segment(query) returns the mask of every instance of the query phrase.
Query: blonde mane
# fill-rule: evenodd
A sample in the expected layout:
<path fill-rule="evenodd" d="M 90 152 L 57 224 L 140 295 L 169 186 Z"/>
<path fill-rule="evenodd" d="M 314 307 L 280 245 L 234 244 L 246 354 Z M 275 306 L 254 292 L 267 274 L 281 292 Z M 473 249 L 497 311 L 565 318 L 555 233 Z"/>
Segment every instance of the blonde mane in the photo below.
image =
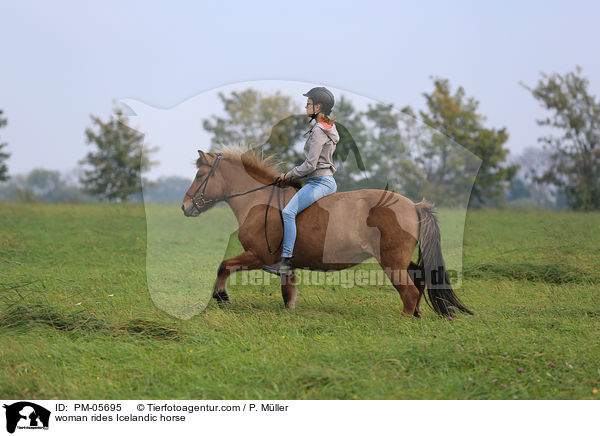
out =
<path fill-rule="evenodd" d="M 260 181 L 266 184 L 272 183 L 280 174 L 279 170 L 282 164 L 281 162 L 277 160 L 275 155 L 266 155 L 263 150 L 262 146 L 238 145 L 234 146 L 220 145 L 218 149 L 208 154 L 218 153 L 222 153 L 224 160 L 232 160 L 234 161 L 241 160 L 246 171 Z M 303 187 L 298 179 L 293 181 L 287 181 L 286 185 L 298 188 Z M 201 159 L 197 159 L 197 167 L 202 164 Z"/>

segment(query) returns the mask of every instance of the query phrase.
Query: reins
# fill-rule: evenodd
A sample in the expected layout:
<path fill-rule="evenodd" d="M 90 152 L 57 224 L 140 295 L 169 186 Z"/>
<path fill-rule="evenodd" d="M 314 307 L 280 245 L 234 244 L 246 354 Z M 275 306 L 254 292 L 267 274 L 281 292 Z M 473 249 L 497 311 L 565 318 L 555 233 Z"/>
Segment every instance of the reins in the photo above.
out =
<path fill-rule="evenodd" d="M 222 157 L 222 153 L 217 153 L 216 159 L 204 180 L 200 184 L 192 196 L 186 192 L 186 196 L 191 199 L 193 207 L 200 212 L 201 207 L 213 203 L 226 200 L 261 190 L 271 186 L 273 187 L 267 205 L 265 213 L 265 237 L 269 254 L 274 254 L 281 248 L 283 241 L 283 236 L 276 250 L 272 251 L 268 240 L 267 231 L 267 218 L 269 209 L 275 188 L 278 187 L 277 194 L 277 201 L 281 220 L 283 226 L 283 218 L 280 192 L 283 186 L 283 181 L 278 178 L 278 179 L 271 183 L 245 192 L 230 195 L 214 199 L 205 199 L 204 197 L 207 185 L 210 178 L 215 172 L 219 162 Z M 203 204 L 198 204 L 196 197 L 198 193 L 202 189 L 199 199 Z M 285 188 L 283 188 L 283 206 L 285 206 Z"/>
<path fill-rule="evenodd" d="M 265 224 L 264 228 L 265 232 L 265 237 L 269 254 L 273 254 L 277 252 L 281 248 L 283 241 L 283 236 L 276 250 L 272 251 L 268 240 L 267 229 L 267 220 L 268 212 L 273 195 L 275 188 L 276 184 L 277 184 L 281 181 L 278 179 L 273 186 L 273 190 L 271 192 L 267 205 L 265 213 Z M 282 210 L 282 206 L 280 200 L 280 193 L 281 189 L 277 189 L 277 200 L 279 212 L 282 224 L 282 228 L 284 224 Z M 283 190 L 283 206 L 285 206 L 285 187 Z"/>

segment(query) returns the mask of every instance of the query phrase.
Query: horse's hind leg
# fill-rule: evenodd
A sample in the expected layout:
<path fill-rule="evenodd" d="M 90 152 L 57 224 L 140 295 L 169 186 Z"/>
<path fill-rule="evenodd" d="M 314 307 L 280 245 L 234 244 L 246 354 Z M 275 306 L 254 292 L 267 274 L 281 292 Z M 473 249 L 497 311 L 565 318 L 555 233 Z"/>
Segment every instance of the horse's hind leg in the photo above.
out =
<path fill-rule="evenodd" d="M 401 256 L 397 249 L 382 254 L 380 264 L 388 277 L 396 289 L 399 293 L 403 303 L 403 315 L 410 316 L 418 316 L 417 307 L 420 311 L 419 303 L 421 295 L 419 291 L 410 278 L 407 270 L 410 264 L 410 259 L 402 263 Z"/>
<path fill-rule="evenodd" d="M 282 294 L 285 306 L 286 309 L 293 310 L 295 309 L 295 303 L 297 295 L 296 276 L 295 270 L 290 276 L 281 276 L 281 282 Z"/>
<path fill-rule="evenodd" d="M 425 287 L 425 282 L 424 269 L 420 267 L 415 263 L 411 261 L 408 268 L 407 267 L 408 274 L 413 283 L 419 291 L 419 297 L 416 308 L 414 314 L 415 317 L 422 317 L 421 302 Z"/>
<path fill-rule="evenodd" d="M 250 270 L 257 269 L 263 266 L 263 261 L 261 260 L 250 251 L 246 251 L 238 256 L 222 261 L 218 269 L 217 276 L 213 292 L 213 298 L 220 302 L 229 301 L 229 296 L 227 290 L 227 280 L 231 274 L 239 270 Z"/>

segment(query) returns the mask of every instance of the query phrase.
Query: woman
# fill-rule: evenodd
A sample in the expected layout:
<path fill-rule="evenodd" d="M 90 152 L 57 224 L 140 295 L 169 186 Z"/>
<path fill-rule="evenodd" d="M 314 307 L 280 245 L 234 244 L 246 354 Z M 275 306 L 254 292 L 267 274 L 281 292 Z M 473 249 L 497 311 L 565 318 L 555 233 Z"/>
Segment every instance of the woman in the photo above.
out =
<path fill-rule="evenodd" d="M 280 179 L 284 180 L 294 178 L 307 177 L 306 183 L 292 198 L 283 210 L 284 232 L 282 256 L 280 261 L 272 265 L 262 266 L 264 270 L 274 274 L 287 276 L 293 272 L 291 262 L 296 236 L 296 215 L 321 198 L 336 192 L 337 186 L 333 176 L 336 169 L 332 162 L 332 155 L 340 138 L 333 120 L 329 116 L 334 104 L 334 95 L 324 87 L 316 87 L 304 94 L 307 98 L 306 113 L 314 122 L 308 134 L 309 136 L 304 147 L 306 159 L 301 165 L 297 166 L 287 173 L 282 173 Z"/>

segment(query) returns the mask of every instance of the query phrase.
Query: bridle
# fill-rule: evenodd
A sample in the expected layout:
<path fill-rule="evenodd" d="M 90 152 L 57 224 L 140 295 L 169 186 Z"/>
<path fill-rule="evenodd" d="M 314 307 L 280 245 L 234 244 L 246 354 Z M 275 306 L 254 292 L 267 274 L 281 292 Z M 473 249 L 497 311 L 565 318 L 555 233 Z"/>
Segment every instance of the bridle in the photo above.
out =
<path fill-rule="evenodd" d="M 283 217 L 280 199 L 280 192 L 284 182 L 278 178 L 272 183 L 242 193 L 234 194 L 214 199 L 205 199 L 205 194 L 209 179 L 213 176 L 222 157 L 222 153 L 217 153 L 215 161 L 212 165 L 208 173 L 192 195 L 186 192 L 186 197 L 190 198 L 194 209 L 201 213 L 201 208 L 208 204 L 215 203 L 261 190 L 271 186 L 273 186 L 265 212 L 265 236 L 268 250 L 271 255 L 275 253 L 281 248 L 283 241 L 283 237 L 276 251 L 272 251 L 268 240 L 267 231 L 267 220 L 268 212 L 275 188 L 279 186 L 278 193 L 278 204 L 280 217 L 283 225 Z M 283 204 L 285 207 L 285 189 L 283 189 Z M 202 203 L 198 204 L 196 197 L 200 191 L 199 199 Z"/>
<path fill-rule="evenodd" d="M 186 196 L 190 198 L 192 202 L 193 208 L 200 212 L 200 208 L 210 203 L 220 201 L 220 199 L 214 199 L 206 200 L 204 197 L 207 185 L 210 178 L 215 172 L 219 162 L 222 157 L 222 153 L 217 153 L 217 156 L 206 177 L 200 184 L 192 196 L 186 191 Z M 202 189 L 199 199 L 203 203 L 200 205 L 198 204 L 196 199 L 198 192 Z"/>

